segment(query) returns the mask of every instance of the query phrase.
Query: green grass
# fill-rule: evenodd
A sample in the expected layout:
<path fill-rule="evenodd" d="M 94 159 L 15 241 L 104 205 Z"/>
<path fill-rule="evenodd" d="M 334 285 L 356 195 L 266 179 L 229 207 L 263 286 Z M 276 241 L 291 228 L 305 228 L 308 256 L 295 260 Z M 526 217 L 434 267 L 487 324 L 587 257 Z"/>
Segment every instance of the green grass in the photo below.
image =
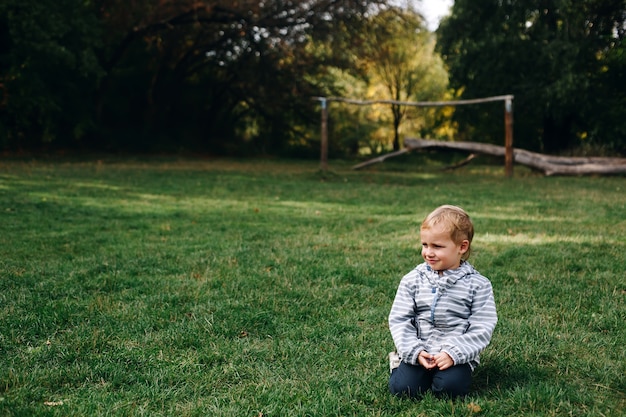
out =
<path fill-rule="evenodd" d="M 355 173 L 347 163 L 333 162 L 329 173 L 321 174 L 316 163 L 303 162 L 198 160 L 0 161 L 0 416 L 71 415 L 174 416 L 619 416 L 626 407 L 626 202 L 624 177 L 545 178 L 518 167 L 514 179 L 505 179 L 501 168 L 476 165 L 445 173 L 417 158 L 404 163 L 387 163 Z M 386 320 L 399 279 L 419 262 L 418 224 L 429 211 L 443 203 L 462 205 L 472 215 L 477 229 L 471 262 L 493 282 L 500 320 L 475 376 L 472 395 L 463 401 L 438 400 L 428 396 L 421 402 L 393 398 L 387 392 L 387 354 L 393 347 Z"/>

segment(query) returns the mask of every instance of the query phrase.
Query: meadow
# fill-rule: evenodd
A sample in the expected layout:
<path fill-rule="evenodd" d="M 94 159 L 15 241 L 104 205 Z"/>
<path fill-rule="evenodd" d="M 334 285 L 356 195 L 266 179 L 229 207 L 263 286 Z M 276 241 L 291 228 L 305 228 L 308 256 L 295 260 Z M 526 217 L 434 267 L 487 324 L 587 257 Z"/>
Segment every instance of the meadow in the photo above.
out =
<path fill-rule="evenodd" d="M 419 155 L 354 172 L 347 162 L 331 161 L 329 172 L 320 172 L 316 162 L 262 160 L 170 159 L 0 160 L 0 416 L 524 416 L 622 416 L 626 407 L 626 183 L 625 177 L 545 177 L 516 166 L 514 178 L 505 178 L 501 167 L 477 164 L 446 172 Z M 427 396 L 421 401 L 399 399 L 388 394 L 388 352 L 394 349 L 386 319 L 400 278 L 420 262 L 419 224 L 425 215 L 440 204 L 457 204 L 468 210 L 476 227 L 471 263 L 493 283 L 499 318 L 491 345 L 483 352 L 470 397 L 454 401 Z"/>

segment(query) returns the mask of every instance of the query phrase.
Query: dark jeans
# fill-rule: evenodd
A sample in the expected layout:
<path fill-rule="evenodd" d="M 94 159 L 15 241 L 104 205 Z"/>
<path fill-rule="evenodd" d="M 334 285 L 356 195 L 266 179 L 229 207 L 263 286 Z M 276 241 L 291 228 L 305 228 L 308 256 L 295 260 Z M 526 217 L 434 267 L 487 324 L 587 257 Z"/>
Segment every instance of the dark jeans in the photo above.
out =
<path fill-rule="evenodd" d="M 389 381 L 389 388 L 391 393 L 398 396 L 406 395 L 413 398 L 418 397 L 430 390 L 437 396 L 446 395 L 452 398 L 463 396 L 469 393 L 472 377 L 472 372 L 469 364 L 457 365 L 442 371 L 437 369 L 427 370 L 421 366 L 415 366 L 401 362 L 400 366 L 392 371 Z"/>

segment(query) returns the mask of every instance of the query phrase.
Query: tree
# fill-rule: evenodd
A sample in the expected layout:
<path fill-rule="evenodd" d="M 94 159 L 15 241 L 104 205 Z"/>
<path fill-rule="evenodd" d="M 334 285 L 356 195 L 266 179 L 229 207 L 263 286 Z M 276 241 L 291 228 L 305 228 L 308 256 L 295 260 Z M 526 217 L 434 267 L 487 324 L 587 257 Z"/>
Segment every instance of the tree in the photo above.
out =
<path fill-rule="evenodd" d="M 447 76 L 440 57 L 434 52 L 435 40 L 434 35 L 427 30 L 422 16 L 410 9 L 389 8 L 378 13 L 369 20 L 367 42 L 364 46 L 364 64 L 368 70 L 370 84 L 383 86 L 385 97 L 379 96 L 375 99 L 387 99 L 397 101 L 419 101 L 438 100 L 444 95 L 447 85 Z M 390 104 L 393 127 L 393 149 L 397 151 L 400 147 L 400 126 L 410 108 L 399 104 Z"/>
<path fill-rule="evenodd" d="M 606 128 L 606 103 L 623 104 L 626 81 L 624 77 L 623 41 L 626 24 L 626 2 L 622 0 L 528 0 L 520 2 L 493 0 L 456 0 L 449 17 L 443 20 L 438 31 L 438 48 L 449 67 L 452 87 L 462 90 L 462 98 L 472 98 L 511 93 L 515 96 L 515 141 L 522 147 L 553 152 L 563 151 L 580 145 L 584 140 L 602 143 L 625 143 L 618 136 L 624 129 L 623 117 L 612 119 L 609 123 L 622 126 L 615 130 Z M 460 127 L 467 134 L 474 128 L 485 141 L 497 143 L 501 136 L 501 111 L 495 120 L 487 108 L 476 109 L 462 108 L 456 112 Z"/>

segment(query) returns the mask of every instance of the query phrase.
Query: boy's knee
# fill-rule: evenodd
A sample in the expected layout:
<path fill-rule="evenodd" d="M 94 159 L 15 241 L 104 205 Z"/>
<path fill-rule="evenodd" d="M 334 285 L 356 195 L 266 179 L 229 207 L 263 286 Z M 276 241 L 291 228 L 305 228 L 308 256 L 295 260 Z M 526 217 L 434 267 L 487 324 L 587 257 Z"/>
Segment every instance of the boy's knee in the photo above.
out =
<path fill-rule="evenodd" d="M 434 395 L 439 397 L 444 396 L 454 398 L 466 396 L 469 392 L 469 387 L 467 387 L 463 384 L 460 384 L 456 382 L 448 381 L 434 381 L 432 387 L 432 391 Z"/>
<path fill-rule="evenodd" d="M 410 379 L 410 375 L 406 375 L 402 370 L 395 369 L 392 373 L 389 379 L 389 390 L 392 395 L 400 397 L 403 396 L 414 398 L 419 397 L 422 393 L 421 389 L 418 383 L 411 378 Z"/>
<path fill-rule="evenodd" d="M 389 386 L 389 390 L 392 395 L 399 397 L 406 397 L 415 398 L 421 395 L 420 391 L 406 384 L 402 385 L 393 383 L 390 380 Z"/>
<path fill-rule="evenodd" d="M 432 388 L 433 393 L 438 396 L 447 396 L 453 398 L 465 396 L 470 392 L 471 380 L 471 369 L 457 368 L 447 372 L 443 371 L 438 373 L 436 377 L 433 379 Z"/>
<path fill-rule="evenodd" d="M 391 375 L 389 379 L 389 390 L 392 395 L 398 396 L 402 396 L 408 394 L 409 386 L 401 380 L 398 376 L 397 370 L 394 370 Z"/>

